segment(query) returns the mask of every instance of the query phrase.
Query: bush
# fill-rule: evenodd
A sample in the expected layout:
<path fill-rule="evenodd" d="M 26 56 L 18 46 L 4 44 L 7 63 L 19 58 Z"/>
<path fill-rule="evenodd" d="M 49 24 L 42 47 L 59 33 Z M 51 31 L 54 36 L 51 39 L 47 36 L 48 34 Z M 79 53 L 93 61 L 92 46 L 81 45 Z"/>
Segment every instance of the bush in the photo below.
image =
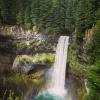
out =
<path fill-rule="evenodd" d="M 99 52 L 100 54 L 100 20 L 98 20 L 96 24 L 92 29 L 93 29 L 92 39 L 90 41 L 87 45 L 86 48 L 88 53 L 90 57 L 90 63 L 93 63 L 91 64 L 95 63 L 96 60 L 100 59 Z"/>
<path fill-rule="evenodd" d="M 42 53 L 44 54 L 38 54 L 34 55 L 34 63 L 41 63 L 46 64 L 44 63 L 48 64 L 49 63 L 53 63 L 54 61 L 54 55 L 52 54 L 48 54 Z"/>
<path fill-rule="evenodd" d="M 68 58 L 69 65 L 71 69 L 75 71 L 78 76 L 82 78 L 84 75 L 85 70 L 85 66 L 81 64 L 78 58 L 77 49 L 80 47 L 78 45 L 73 43 L 73 45 L 72 43 L 69 47 Z"/>
<path fill-rule="evenodd" d="M 14 92 L 10 90 L 8 91 L 6 90 L 3 96 L 3 98 L 0 98 L 0 100 L 21 100 L 23 99 L 19 96 L 15 95 L 15 93 Z"/>
<path fill-rule="evenodd" d="M 90 65 L 87 71 L 87 75 L 88 79 L 89 91 L 90 89 L 88 96 L 87 95 L 86 100 L 100 100 L 100 60 L 99 62 L 100 57 L 99 52 L 100 54 L 100 20 L 98 20 L 96 24 L 93 28 L 93 32 L 91 41 L 87 44 L 87 51 L 89 52 L 90 60 Z"/>
<path fill-rule="evenodd" d="M 26 30 L 31 29 L 32 26 L 31 23 L 25 23 L 23 26 L 24 29 Z"/>
<path fill-rule="evenodd" d="M 87 97 L 91 98 L 88 100 L 99 100 L 100 98 L 100 61 L 98 61 L 100 60 L 96 61 L 95 66 L 94 64 L 91 68 L 90 66 L 87 72 L 88 79 L 89 83 L 88 82 L 89 88 L 90 89 L 89 96 Z"/>

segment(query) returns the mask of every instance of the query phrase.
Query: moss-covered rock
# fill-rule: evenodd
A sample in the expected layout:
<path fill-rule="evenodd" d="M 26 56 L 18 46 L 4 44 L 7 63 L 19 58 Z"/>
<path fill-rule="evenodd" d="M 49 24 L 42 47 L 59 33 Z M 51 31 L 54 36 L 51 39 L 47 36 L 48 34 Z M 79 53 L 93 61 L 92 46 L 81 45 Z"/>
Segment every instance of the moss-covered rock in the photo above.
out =
<path fill-rule="evenodd" d="M 31 70 L 34 66 L 33 58 L 29 56 L 25 55 L 21 55 L 23 56 L 17 56 L 13 64 L 13 65 L 12 69 L 17 72 L 24 73 L 26 73 Z"/>
<path fill-rule="evenodd" d="M 34 58 L 34 63 L 40 64 L 39 63 L 43 64 L 47 64 L 55 62 L 54 61 L 54 54 L 52 54 L 48 53 L 48 54 L 43 53 L 41 54 L 37 54 L 33 56 Z"/>
<path fill-rule="evenodd" d="M 22 55 L 17 56 L 13 64 L 13 65 L 12 69 L 17 72 L 24 73 L 28 73 L 28 72 L 36 67 L 35 65 L 38 64 L 42 64 L 46 65 L 44 64 L 48 65 L 54 62 L 54 55 L 52 54 L 48 54 L 42 53 L 44 54 L 36 54 L 32 56 Z"/>

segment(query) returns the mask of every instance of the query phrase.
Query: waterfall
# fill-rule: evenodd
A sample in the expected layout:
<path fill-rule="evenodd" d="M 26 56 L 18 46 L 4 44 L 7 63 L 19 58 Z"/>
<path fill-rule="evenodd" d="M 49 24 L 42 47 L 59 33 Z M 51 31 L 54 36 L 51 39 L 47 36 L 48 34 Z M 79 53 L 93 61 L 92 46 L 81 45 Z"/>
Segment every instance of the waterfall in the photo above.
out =
<path fill-rule="evenodd" d="M 53 94 L 62 95 L 60 94 L 64 93 L 65 89 L 65 77 L 66 67 L 67 57 L 68 45 L 69 37 L 67 36 L 61 36 L 58 41 L 57 49 L 56 50 L 56 54 L 54 66 L 53 66 L 51 74 L 50 72 L 51 76 L 51 80 L 49 82 L 50 84 L 49 89 L 50 87 L 49 92 L 55 93 Z"/>
<path fill-rule="evenodd" d="M 65 88 L 65 77 L 66 67 L 67 59 L 68 45 L 69 37 L 67 36 L 60 36 L 60 38 L 59 38 L 56 51 L 55 62 L 53 66 L 49 75 L 51 77 L 47 84 L 47 92 L 43 92 L 40 94 L 39 94 L 37 99 L 35 100 L 42 100 L 43 94 L 44 96 L 43 100 L 66 100 L 62 98 L 64 95 L 66 93 Z M 58 98 L 58 96 L 61 97 L 61 98 Z M 41 99 L 38 99 L 39 98 Z"/>

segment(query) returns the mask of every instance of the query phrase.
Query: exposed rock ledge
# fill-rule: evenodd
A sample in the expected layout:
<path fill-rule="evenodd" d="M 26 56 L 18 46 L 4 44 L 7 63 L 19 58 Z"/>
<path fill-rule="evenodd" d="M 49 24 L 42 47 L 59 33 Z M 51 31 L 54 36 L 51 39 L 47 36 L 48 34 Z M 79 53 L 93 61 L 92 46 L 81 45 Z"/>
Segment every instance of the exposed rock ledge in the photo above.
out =
<path fill-rule="evenodd" d="M 45 34 L 43 34 L 39 32 L 37 32 L 33 29 L 28 30 L 24 30 L 23 28 L 17 26 L 13 26 L 8 25 L 4 26 L 0 26 L 0 37 L 1 37 L 0 41 L 3 40 L 9 39 L 14 40 L 27 40 L 34 39 L 43 40 L 44 41 L 45 40 L 51 42 L 53 42 L 51 40 L 55 41 L 56 39 L 51 36 L 49 36 Z M 8 37 L 5 37 L 6 36 Z"/>

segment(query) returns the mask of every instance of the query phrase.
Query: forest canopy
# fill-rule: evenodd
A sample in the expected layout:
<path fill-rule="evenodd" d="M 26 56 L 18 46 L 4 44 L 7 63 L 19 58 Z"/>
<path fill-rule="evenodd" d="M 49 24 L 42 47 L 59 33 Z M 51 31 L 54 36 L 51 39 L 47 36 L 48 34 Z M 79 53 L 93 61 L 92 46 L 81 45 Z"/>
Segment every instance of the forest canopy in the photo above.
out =
<path fill-rule="evenodd" d="M 12 25 L 17 25 L 22 27 L 26 29 L 31 29 L 34 25 L 36 29 L 36 31 L 40 31 L 46 33 L 54 33 L 52 34 L 60 33 L 64 33 L 68 32 L 70 33 L 74 32 L 77 33 L 78 36 L 81 36 L 85 29 L 90 28 L 94 25 L 97 19 L 98 21 L 100 14 L 100 1 L 98 0 L 0 0 L 0 24 L 3 25 L 7 25 L 5 24 Z"/>

